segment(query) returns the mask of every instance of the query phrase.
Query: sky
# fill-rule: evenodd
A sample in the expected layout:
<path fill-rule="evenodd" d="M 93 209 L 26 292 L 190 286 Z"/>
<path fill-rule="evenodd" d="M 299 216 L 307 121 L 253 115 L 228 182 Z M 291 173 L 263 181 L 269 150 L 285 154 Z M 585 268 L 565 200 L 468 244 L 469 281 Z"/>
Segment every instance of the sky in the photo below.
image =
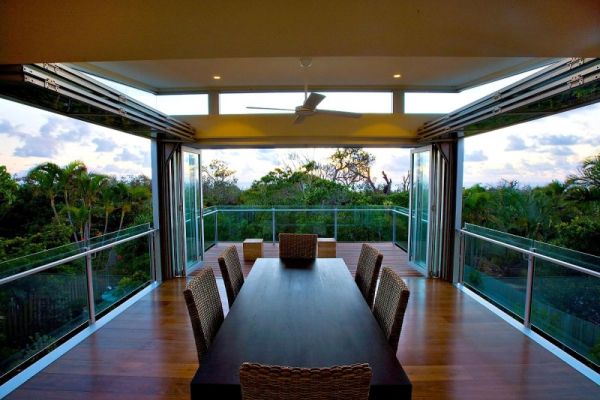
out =
<path fill-rule="evenodd" d="M 465 139 L 464 186 L 476 184 L 494 185 L 502 179 L 516 180 L 523 185 L 544 185 L 556 179 L 561 180 L 574 173 L 584 159 L 600 153 L 600 103 Z M 94 172 L 120 176 L 143 174 L 150 176 L 150 144 L 149 140 L 12 102 L 0 98 L 0 165 L 6 165 L 9 173 L 23 177 L 32 167 L 48 160 L 63 165 L 75 160 L 81 160 Z M 202 161 L 206 165 L 213 159 L 225 160 L 236 173 L 239 185 L 244 188 L 276 167 L 301 164 L 302 159 L 324 162 L 336 149 L 265 149 L 207 150 L 203 152 Z M 448 112 L 538 71 L 533 71 L 454 94 L 406 94 L 406 112 L 422 112 L 428 109 L 438 112 Z M 186 96 L 183 101 L 175 96 L 157 96 L 103 80 L 103 81 L 152 106 L 173 115 L 183 112 L 207 113 L 206 95 Z M 381 183 L 381 171 L 385 171 L 397 186 L 409 169 L 410 150 L 393 148 L 368 148 L 375 157 L 372 176 Z M 353 95 L 347 93 L 343 95 L 326 93 L 331 100 L 322 107 L 362 112 L 391 112 L 391 95 L 378 93 L 370 94 L 368 102 L 357 102 Z M 280 98 L 256 96 L 248 99 L 247 94 L 221 102 L 222 112 L 247 112 L 245 105 L 267 106 L 287 104 L 291 107 L 304 97 L 301 93 L 279 94 Z M 369 109 L 356 108 L 357 103 L 364 103 Z"/>
<path fill-rule="evenodd" d="M 120 177 L 140 174 L 151 175 L 150 152 L 150 140 L 34 108 L 0 98 L 0 165 L 5 165 L 10 174 L 22 177 L 33 167 L 41 163 L 50 161 L 62 166 L 76 160 L 83 161 L 91 172 L 115 175 Z"/>

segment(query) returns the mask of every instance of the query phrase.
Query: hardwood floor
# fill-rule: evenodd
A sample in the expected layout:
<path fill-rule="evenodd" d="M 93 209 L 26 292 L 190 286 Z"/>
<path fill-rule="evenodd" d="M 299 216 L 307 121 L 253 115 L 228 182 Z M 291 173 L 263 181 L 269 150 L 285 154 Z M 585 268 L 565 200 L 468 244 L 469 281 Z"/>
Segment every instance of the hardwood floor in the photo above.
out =
<path fill-rule="evenodd" d="M 600 388 L 568 366 L 475 301 L 446 282 L 423 278 L 408 266 L 404 253 L 382 244 L 382 249 L 391 253 L 384 255 L 384 265 L 394 264 L 401 272 L 412 289 L 399 345 L 398 358 L 412 381 L 413 399 L 600 399 Z M 182 292 L 186 280 L 176 279 L 164 283 L 11 394 L 8 399 L 66 399 L 189 399 L 189 384 L 197 366 L 193 337 Z M 341 244 L 337 251 L 350 266 L 355 265 L 360 247 L 350 244 Z M 227 303 L 221 280 L 220 285 L 222 303 Z M 216 248 L 212 258 L 225 246 Z M 217 265 L 209 259 L 208 265 Z"/>
<path fill-rule="evenodd" d="M 369 243 L 378 249 L 384 256 L 382 266 L 390 266 L 404 277 L 417 276 L 423 276 L 408 264 L 408 259 L 404 251 L 390 242 L 383 243 Z M 361 243 L 337 243 L 337 256 L 343 258 L 351 273 L 355 275 L 356 267 L 361 249 Z M 230 245 L 235 245 L 239 255 L 243 259 L 242 247 L 242 243 L 227 243 L 221 242 L 209 249 L 205 254 L 205 265 L 212 267 L 216 276 L 220 277 L 221 275 L 217 260 L 219 255 Z M 278 253 L 279 249 L 278 244 L 267 243 L 264 243 L 264 257 L 278 257 Z M 251 269 L 253 262 L 242 260 L 242 266 L 245 277 Z"/>

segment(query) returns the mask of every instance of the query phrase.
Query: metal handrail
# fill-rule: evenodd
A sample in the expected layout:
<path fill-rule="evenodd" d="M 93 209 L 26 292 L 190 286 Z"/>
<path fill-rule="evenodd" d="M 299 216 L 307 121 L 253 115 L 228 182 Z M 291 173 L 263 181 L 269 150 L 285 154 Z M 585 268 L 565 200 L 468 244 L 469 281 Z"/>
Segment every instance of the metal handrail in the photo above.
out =
<path fill-rule="evenodd" d="M 91 249 L 86 250 L 82 252 L 65 258 L 48 263 L 44 265 L 3 278 L 0 279 L 0 286 L 13 281 L 23 278 L 66 263 L 113 247 L 120 244 L 125 243 L 144 236 L 154 233 L 157 229 L 151 229 L 146 231 L 114 242 Z"/>
<path fill-rule="evenodd" d="M 408 216 L 408 214 L 399 210 L 391 208 L 318 208 L 274 208 L 235 208 L 215 209 L 203 214 L 203 216 L 208 216 L 218 212 L 271 212 L 275 209 L 275 212 L 292 212 L 296 211 L 303 212 L 326 212 L 335 211 L 340 212 L 351 211 L 355 212 L 364 211 L 389 211 L 403 215 Z"/>
<path fill-rule="evenodd" d="M 570 269 L 589 275 L 600 278 L 600 272 L 592 270 L 587 268 L 581 267 L 571 263 L 567 262 L 533 251 L 521 248 L 517 246 L 511 245 L 498 240 L 493 239 L 461 229 L 458 231 L 462 234 L 480 239 L 515 251 L 520 252 L 529 256 L 551 262 Z"/>

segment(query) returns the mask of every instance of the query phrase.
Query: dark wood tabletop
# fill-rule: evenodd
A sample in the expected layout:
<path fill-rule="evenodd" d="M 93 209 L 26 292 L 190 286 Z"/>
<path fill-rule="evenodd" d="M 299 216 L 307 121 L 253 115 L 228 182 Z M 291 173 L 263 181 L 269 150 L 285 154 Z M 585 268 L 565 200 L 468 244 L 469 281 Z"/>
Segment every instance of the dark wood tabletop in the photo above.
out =
<path fill-rule="evenodd" d="M 258 258 L 214 340 L 203 358 L 199 368 L 191 383 L 191 399 L 240 399 L 239 367 L 244 362 L 301 367 L 322 367 L 367 362 L 373 370 L 370 399 L 411 399 L 412 386 L 350 274 L 343 259 L 283 260 L 276 258 Z"/>

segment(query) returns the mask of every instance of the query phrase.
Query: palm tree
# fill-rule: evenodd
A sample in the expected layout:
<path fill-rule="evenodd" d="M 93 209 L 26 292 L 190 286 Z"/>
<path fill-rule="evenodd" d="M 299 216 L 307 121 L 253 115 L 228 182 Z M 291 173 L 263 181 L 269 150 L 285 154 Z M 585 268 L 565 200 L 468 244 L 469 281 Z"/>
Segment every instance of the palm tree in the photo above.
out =
<path fill-rule="evenodd" d="M 118 208 L 117 204 L 118 196 L 118 188 L 116 180 L 114 178 L 110 178 L 105 188 L 100 192 L 99 201 L 104 212 L 104 223 L 103 236 L 108 232 L 108 226 L 109 216 Z"/>
<path fill-rule="evenodd" d="M 59 222 L 59 216 L 56 205 L 56 197 L 60 191 L 61 169 L 57 164 L 46 162 L 35 167 L 30 171 L 26 177 L 26 181 L 33 189 L 34 194 L 48 197 L 56 222 Z"/>
<path fill-rule="evenodd" d="M 578 168 L 578 175 L 569 175 L 567 182 L 572 186 L 586 189 L 589 191 L 600 190 L 600 154 L 586 159 L 582 162 L 582 166 Z"/>
<path fill-rule="evenodd" d="M 77 196 L 76 189 L 77 191 L 76 181 L 82 177 L 82 176 L 87 174 L 87 168 L 82 161 L 73 161 L 60 170 L 60 178 L 59 183 L 62 190 L 66 208 L 67 218 L 70 224 L 74 226 L 71 214 L 71 199 L 75 199 Z M 77 238 L 75 238 L 76 242 Z"/>
<path fill-rule="evenodd" d="M 82 174 L 77 180 L 77 184 L 79 191 L 81 204 L 87 214 L 84 232 L 84 240 L 90 240 L 92 210 L 101 193 L 109 183 L 109 177 L 98 174 Z"/>

